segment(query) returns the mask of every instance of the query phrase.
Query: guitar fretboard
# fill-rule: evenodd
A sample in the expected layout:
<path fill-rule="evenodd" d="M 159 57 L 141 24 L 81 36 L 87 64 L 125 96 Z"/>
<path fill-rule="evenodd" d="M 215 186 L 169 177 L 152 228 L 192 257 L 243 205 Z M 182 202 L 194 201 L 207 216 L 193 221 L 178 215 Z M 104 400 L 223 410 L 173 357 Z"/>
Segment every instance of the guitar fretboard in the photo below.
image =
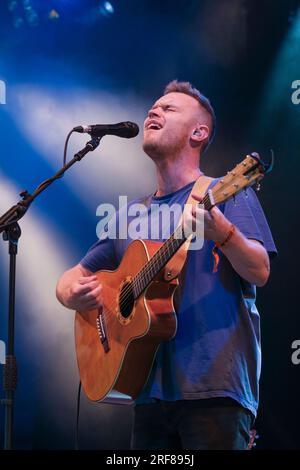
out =
<path fill-rule="evenodd" d="M 135 300 L 141 294 L 173 256 L 181 246 L 187 239 L 186 235 L 185 235 L 183 226 L 181 223 L 173 233 L 163 244 L 153 256 L 141 269 L 132 280 L 132 286 Z M 210 210 L 213 206 L 211 199 L 207 193 L 203 199 L 202 203 L 206 210 Z"/>

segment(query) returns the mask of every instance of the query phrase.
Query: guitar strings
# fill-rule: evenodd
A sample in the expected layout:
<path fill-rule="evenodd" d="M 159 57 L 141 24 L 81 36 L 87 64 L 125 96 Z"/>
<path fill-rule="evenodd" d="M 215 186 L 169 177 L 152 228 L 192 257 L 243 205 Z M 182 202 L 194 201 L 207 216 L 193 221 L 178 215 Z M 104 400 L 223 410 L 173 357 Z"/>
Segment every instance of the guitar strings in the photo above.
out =
<path fill-rule="evenodd" d="M 128 307 L 130 304 L 130 298 L 132 294 L 133 290 L 133 282 L 131 281 L 128 286 L 126 286 L 123 293 L 119 303 L 119 308 L 122 309 Z M 117 321 L 117 318 L 116 313 L 114 309 L 115 307 L 115 303 L 106 307 L 102 314 L 105 314 L 105 320 L 108 321 L 112 319 L 116 321 Z M 157 261 L 156 259 L 153 265 L 154 267 L 159 265 L 159 262 L 163 257 L 160 252 Z M 154 256 L 158 254 L 158 252 L 164 248 L 164 245 L 163 244 Z M 148 265 L 144 265 L 139 272 L 138 272 L 136 276 L 140 274 L 140 272 Z M 146 284 L 142 290 L 143 291 L 151 281 L 151 278 L 148 283 Z M 150 272 L 151 271 L 147 268 L 146 272 Z M 134 299 L 135 301 L 139 296 Z M 155 275 L 152 277 L 155 277 L 156 273 Z"/>
<path fill-rule="evenodd" d="M 158 268 L 166 252 L 169 248 L 173 248 L 174 240 L 178 241 L 178 239 L 174 239 L 175 234 L 177 230 L 182 229 L 182 223 L 176 229 L 168 240 L 166 240 L 163 244 L 150 260 L 146 263 L 140 269 L 133 278 L 133 279 L 125 288 L 122 294 L 122 297 L 119 302 L 119 309 L 128 307 L 133 290 L 135 286 L 141 287 L 142 283 L 146 276 L 150 275 L 152 277 L 146 285 L 144 285 L 140 293 L 134 300 L 136 300 L 162 268 L 163 267 Z M 115 303 L 107 307 L 106 306 L 105 319 L 107 320 L 112 319 L 117 320 L 116 313 L 114 309 Z M 207 193 L 204 197 L 202 201 L 204 205 L 205 209 L 209 210 L 211 206 L 209 194 Z M 215 194 L 219 189 L 217 184 L 213 189 L 213 196 L 215 200 Z M 171 259 L 175 253 L 173 253 L 169 259 Z M 153 273 L 154 269 L 159 271 Z M 221 189 L 224 190 L 224 185 Z"/>
<path fill-rule="evenodd" d="M 154 255 L 149 262 L 145 264 L 135 276 L 134 275 L 133 282 L 139 284 L 143 279 L 137 280 L 142 275 L 142 271 L 144 271 L 142 276 L 146 277 L 149 273 L 152 277 L 152 281 L 156 274 L 157 275 L 159 271 L 152 275 L 153 268 L 157 269 L 166 254 L 169 259 L 169 253 L 168 255 L 169 248 L 174 249 L 174 243 L 179 243 L 178 249 L 180 245 L 186 241 L 185 238 L 182 242 L 183 229 L 182 225 L 178 226 L 169 239 L 165 241 L 159 249 Z M 204 206 L 210 202 L 208 194 L 203 198 Z M 181 231 L 181 238 L 176 238 L 176 232 Z M 175 254 L 173 253 L 170 258 Z"/>
<path fill-rule="evenodd" d="M 169 248 L 174 248 L 172 244 L 174 241 L 174 237 L 176 232 L 179 228 L 182 229 L 182 225 L 180 225 L 171 236 L 168 240 L 166 240 L 163 244 L 150 260 L 143 266 L 133 278 L 131 282 L 124 291 L 122 298 L 123 304 L 130 299 L 131 292 L 134 288 L 131 284 L 141 287 L 143 284 L 143 278 L 140 277 L 144 275 L 144 278 L 150 274 L 151 277 L 148 283 L 142 287 L 141 291 L 138 296 L 142 293 L 149 284 L 162 268 L 162 265 L 154 275 L 152 271 L 154 268 L 157 269 Z M 214 200 L 217 199 L 217 195 L 220 189 L 224 192 L 226 185 L 223 180 L 222 186 L 220 182 L 215 185 L 212 190 Z M 202 202 L 206 210 L 210 210 L 212 208 L 209 195 L 208 193 L 203 197 Z M 165 262 L 167 262 L 171 259 L 174 254 Z M 232 184 L 230 180 L 227 184 Z M 126 302 L 125 305 L 128 306 Z M 121 306 L 121 300 L 120 303 Z"/>
<path fill-rule="evenodd" d="M 121 309 L 127 307 L 129 299 L 133 296 L 135 301 L 143 291 L 149 284 L 157 274 L 157 272 L 153 272 L 155 267 L 155 270 L 159 272 L 162 268 L 161 263 L 165 265 L 171 257 L 175 254 L 171 252 L 176 248 L 176 250 L 187 240 L 185 239 L 181 240 L 175 239 L 168 239 L 168 246 L 164 247 L 164 253 L 157 253 L 160 251 L 158 250 L 150 261 L 152 266 L 148 266 L 145 270 L 145 264 L 137 274 L 131 281 L 121 294 L 120 303 Z M 139 293 L 134 297 L 135 291 Z M 177 248 L 176 243 L 180 242 Z"/>
<path fill-rule="evenodd" d="M 174 248 L 172 244 L 173 240 L 172 239 L 171 243 L 169 238 L 156 253 L 150 261 L 140 269 L 140 270 L 134 277 L 132 283 L 138 287 L 143 283 L 143 279 L 137 279 L 142 275 L 142 271 L 144 271 L 143 276 L 145 277 L 152 274 L 152 281 L 157 273 L 153 276 L 151 271 L 154 267 L 156 269 L 162 258 L 159 256 L 162 252 L 162 256 L 165 256 L 165 251 L 162 250 L 165 248 L 168 250 L 170 244 L 170 248 Z M 232 181 L 227 181 L 225 177 L 222 181 L 217 183 L 212 190 L 214 200 L 217 199 L 217 195 L 220 189 L 223 193 L 227 184 L 232 185 Z M 208 192 L 204 197 L 202 201 L 205 207 L 207 205 L 211 206 Z M 131 291 L 135 288 L 132 288 L 130 283 L 127 290 L 128 295 L 131 295 Z M 123 299 L 127 300 L 126 297 L 126 289 L 123 294 Z M 236 172 L 238 171 L 238 167 L 242 165 L 243 161 L 241 164 L 237 166 L 234 170 Z M 147 283 L 142 289 L 140 293 L 145 289 L 149 283 Z M 230 171 L 227 175 L 235 176 Z M 174 236 L 175 232 L 174 232 L 170 238 Z M 246 169 L 242 168 L 243 172 Z M 207 207 L 208 210 L 212 207 Z"/>
<path fill-rule="evenodd" d="M 119 302 L 119 307 L 124 308 L 129 307 L 130 298 L 134 293 L 134 289 L 140 290 L 139 295 L 133 300 L 137 300 L 139 296 L 151 282 L 153 279 L 175 253 L 173 253 L 169 258 L 167 254 L 167 260 L 164 260 L 164 264 L 160 266 L 163 259 L 168 252 L 169 248 L 174 249 L 173 243 L 175 234 L 178 229 L 182 229 L 182 223 L 175 231 L 168 240 L 166 240 L 160 248 L 148 262 L 144 264 L 125 288 Z M 217 183 L 212 190 L 214 199 L 216 199 L 216 195 L 220 188 L 223 192 L 225 188 L 224 179 L 223 184 Z M 113 309 L 115 304 L 110 306 L 106 307 L 106 312 L 109 320 L 112 316 L 116 321 L 117 318 Z M 207 206 L 208 211 L 211 207 L 209 195 L 208 193 L 203 197 L 202 203 L 204 203 L 204 207 Z M 150 275 L 150 278 L 145 285 L 145 280 Z M 181 245 L 180 245 L 175 249 L 177 250 Z"/>
<path fill-rule="evenodd" d="M 163 243 L 163 244 L 150 260 L 143 266 L 128 284 L 125 288 L 121 295 L 120 304 L 120 308 L 125 308 L 129 306 L 129 302 L 135 287 L 138 287 L 141 291 L 138 295 L 134 300 L 136 300 L 162 268 L 163 266 L 159 267 L 162 261 L 167 262 L 171 259 L 174 253 L 169 257 L 169 248 L 174 249 L 174 240 L 176 243 L 181 242 L 177 248 L 177 250 L 186 239 L 182 240 L 177 238 L 174 238 L 178 230 L 181 230 L 181 235 L 183 230 L 182 223 L 173 233 L 170 238 Z M 203 199 L 204 206 L 210 204 L 209 194 L 206 194 Z M 149 276 L 150 273 L 150 278 L 144 286 L 145 279 Z M 167 254 L 167 260 L 164 260 L 164 258 Z M 111 308 L 108 309 L 111 311 Z"/>
<path fill-rule="evenodd" d="M 174 254 L 172 252 L 176 247 L 176 251 L 186 240 L 186 238 L 175 238 L 176 233 L 180 230 L 183 235 L 183 229 L 182 225 L 179 225 L 169 239 L 165 242 L 153 256 L 138 272 L 133 278 L 130 284 L 124 292 L 123 291 L 121 302 L 120 300 L 120 305 L 124 306 L 128 306 L 127 302 L 129 297 L 135 289 L 141 292 L 139 292 L 136 298 L 138 298 L 141 293 L 145 289 L 166 263 L 171 259 Z M 150 274 L 150 280 L 148 278 Z M 178 244 L 178 247 L 175 246 Z"/>

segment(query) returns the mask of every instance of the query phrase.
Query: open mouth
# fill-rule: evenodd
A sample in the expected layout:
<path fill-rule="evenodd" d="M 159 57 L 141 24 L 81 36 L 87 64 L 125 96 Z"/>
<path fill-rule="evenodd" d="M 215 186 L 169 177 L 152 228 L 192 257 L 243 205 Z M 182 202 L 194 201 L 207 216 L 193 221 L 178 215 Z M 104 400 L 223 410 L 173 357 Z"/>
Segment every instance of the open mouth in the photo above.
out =
<path fill-rule="evenodd" d="M 148 123 L 146 129 L 149 130 L 160 130 L 162 127 L 159 123 L 152 121 Z"/>

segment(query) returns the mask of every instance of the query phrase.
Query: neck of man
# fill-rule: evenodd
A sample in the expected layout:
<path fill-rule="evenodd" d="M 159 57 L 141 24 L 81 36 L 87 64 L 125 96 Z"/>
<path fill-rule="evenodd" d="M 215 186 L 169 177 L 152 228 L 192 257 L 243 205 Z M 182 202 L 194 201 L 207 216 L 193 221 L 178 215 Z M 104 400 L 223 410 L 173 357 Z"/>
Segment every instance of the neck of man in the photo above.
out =
<path fill-rule="evenodd" d="M 154 196 L 160 197 L 174 192 L 194 181 L 203 174 L 200 169 L 198 161 L 190 160 L 185 156 L 180 158 L 172 159 L 165 158 L 161 160 L 156 160 L 157 184 L 157 190 Z"/>

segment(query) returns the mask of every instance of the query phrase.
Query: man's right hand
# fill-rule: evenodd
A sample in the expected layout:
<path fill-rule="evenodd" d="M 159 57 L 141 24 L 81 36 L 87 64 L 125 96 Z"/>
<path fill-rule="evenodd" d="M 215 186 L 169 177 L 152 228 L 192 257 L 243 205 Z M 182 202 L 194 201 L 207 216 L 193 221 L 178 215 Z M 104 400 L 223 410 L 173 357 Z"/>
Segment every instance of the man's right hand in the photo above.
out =
<path fill-rule="evenodd" d="M 89 276 L 83 276 L 78 278 L 78 280 L 72 283 L 69 288 L 69 292 L 68 299 L 67 303 L 69 308 L 79 311 L 85 311 L 90 310 L 97 309 L 102 307 L 102 287 L 98 280 L 97 276 L 93 275 Z"/>

